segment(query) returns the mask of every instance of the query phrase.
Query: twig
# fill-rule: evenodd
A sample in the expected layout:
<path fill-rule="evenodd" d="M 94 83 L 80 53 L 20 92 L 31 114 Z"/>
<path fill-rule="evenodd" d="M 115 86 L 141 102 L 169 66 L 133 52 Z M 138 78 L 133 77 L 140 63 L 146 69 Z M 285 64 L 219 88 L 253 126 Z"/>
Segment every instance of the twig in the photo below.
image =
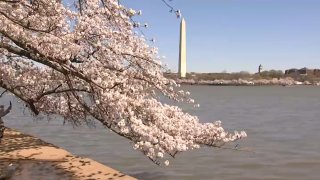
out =
<path fill-rule="evenodd" d="M 163 3 L 173 11 L 175 10 L 169 3 L 164 0 L 161 0 Z"/>
<path fill-rule="evenodd" d="M 9 90 L 5 89 L 0 95 L 0 98 Z"/>
<path fill-rule="evenodd" d="M 255 153 L 255 151 L 248 147 L 244 148 L 240 148 L 234 147 L 233 148 L 229 147 L 217 146 L 212 146 L 215 148 L 224 149 L 238 151 L 248 152 L 252 152 Z"/>

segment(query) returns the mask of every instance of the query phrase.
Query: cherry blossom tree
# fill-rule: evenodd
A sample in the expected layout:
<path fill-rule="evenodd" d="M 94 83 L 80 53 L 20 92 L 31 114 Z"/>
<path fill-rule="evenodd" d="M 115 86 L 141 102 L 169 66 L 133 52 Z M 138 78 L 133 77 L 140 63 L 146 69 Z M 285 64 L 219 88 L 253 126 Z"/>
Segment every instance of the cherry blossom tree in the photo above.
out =
<path fill-rule="evenodd" d="M 0 0 L 0 87 L 20 100 L 29 108 L 34 115 L 57 115 L 67 121 L 77 125 L 96 120 L 112 131 L 132 141 L 135 149 L 139 150 L 151 160 L 157 164 L 169 165 L 168 157 L 174 157 L 177 153 L 204 146 L 220 146 L 227 142 L 235 141 L 246 136 L 245 132 L 227 133 L 222 127 L 220 121 L 212 123 L 200 123 L 198 118 L 182 111 L 179 107 L 165 104 L 160 101 L 160 95 L 177 101 L 193 102 L 188 92 L 181 91 L 175 81 L 165 78 L 162 73 L 164 69 L 157 55 L 157 49 L 149 45 L 143 36 L 134 33 L 135 23 L 131 18 L 141 12 L 126 8 L 115 0 L 96 0 L 74 1 L 75 6 L 69 6 L 58 0 Z"/>

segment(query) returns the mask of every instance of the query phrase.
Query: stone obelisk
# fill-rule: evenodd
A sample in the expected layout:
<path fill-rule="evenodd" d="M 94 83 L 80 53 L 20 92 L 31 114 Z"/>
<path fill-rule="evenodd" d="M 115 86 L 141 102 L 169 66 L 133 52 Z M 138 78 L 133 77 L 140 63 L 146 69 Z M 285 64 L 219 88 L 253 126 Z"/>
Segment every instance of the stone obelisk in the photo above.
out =
<path fill-rule="evenodd" d="M 180 43 L 179 60 L 179 74 L 180 78 L 185 78 L 186 76 L 186 23 L 184 19 L 185 18 L 182 18 L 180 26 Z"/>

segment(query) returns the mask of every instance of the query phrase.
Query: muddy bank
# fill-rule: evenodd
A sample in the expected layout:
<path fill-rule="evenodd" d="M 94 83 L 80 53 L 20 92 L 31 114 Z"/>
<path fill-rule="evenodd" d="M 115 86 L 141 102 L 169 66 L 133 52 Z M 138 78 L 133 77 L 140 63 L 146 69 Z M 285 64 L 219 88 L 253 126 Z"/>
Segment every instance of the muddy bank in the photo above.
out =
<path fill-rule="evenodd" d="M 78 180 L 87 179 L 85 180 L 93 179 L 91 180 L 99 179 L 103 180 L 110 179 L 130 180 L 135 178 L 126 175 L 120 172 L 90 159 L 81 157 L 75 156 L 65 150 L 43 141 L 35 137 L 21 133 L 13 129 L 6 128 L 4 136 L 0 145 L 0 180 L 5 179 L 19 180 L 21 179 L 28 180 L 39 179 L 54 180 L 58 179 L 65 180 L 73 179 Z"/>

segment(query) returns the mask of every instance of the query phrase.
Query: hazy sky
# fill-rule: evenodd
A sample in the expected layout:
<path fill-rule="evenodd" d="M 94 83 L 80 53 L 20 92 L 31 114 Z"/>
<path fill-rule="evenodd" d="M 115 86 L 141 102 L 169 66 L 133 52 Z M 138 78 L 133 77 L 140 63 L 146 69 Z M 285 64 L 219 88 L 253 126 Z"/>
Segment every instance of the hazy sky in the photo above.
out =
<path fill-rule="evenodd" d="M 320 0 L 174 0 L 170 2 L 175 8 L 180 9 L 187 23 L 187 68 L 188 72 L 220 72 L 225 70 L 229 72 L 239 71 L 243 70 L 252 72 L 256 72 L 259 64 L 261 63 L 265 69 L 280 69 L 309 67 L 310 68 L 320 68 Z M 143 16 L 134 18 L 142 23 L 147 22 L 150 27 L 144 30 L 146 36 L 150 38 L 155 37 L 156 41 L 155 46 L 159 47 L 160 54 L 166 56 L 165 61 L 173 71 L 177 71 L 179 51 L 179 26 L 180 20 L 176 18 L 174 14 L 169 13 L 169 9 L 163 4 L 161 0 L 122 0 L 121 2 L 127 6 L 137 10 L 142 10 Z"/>

